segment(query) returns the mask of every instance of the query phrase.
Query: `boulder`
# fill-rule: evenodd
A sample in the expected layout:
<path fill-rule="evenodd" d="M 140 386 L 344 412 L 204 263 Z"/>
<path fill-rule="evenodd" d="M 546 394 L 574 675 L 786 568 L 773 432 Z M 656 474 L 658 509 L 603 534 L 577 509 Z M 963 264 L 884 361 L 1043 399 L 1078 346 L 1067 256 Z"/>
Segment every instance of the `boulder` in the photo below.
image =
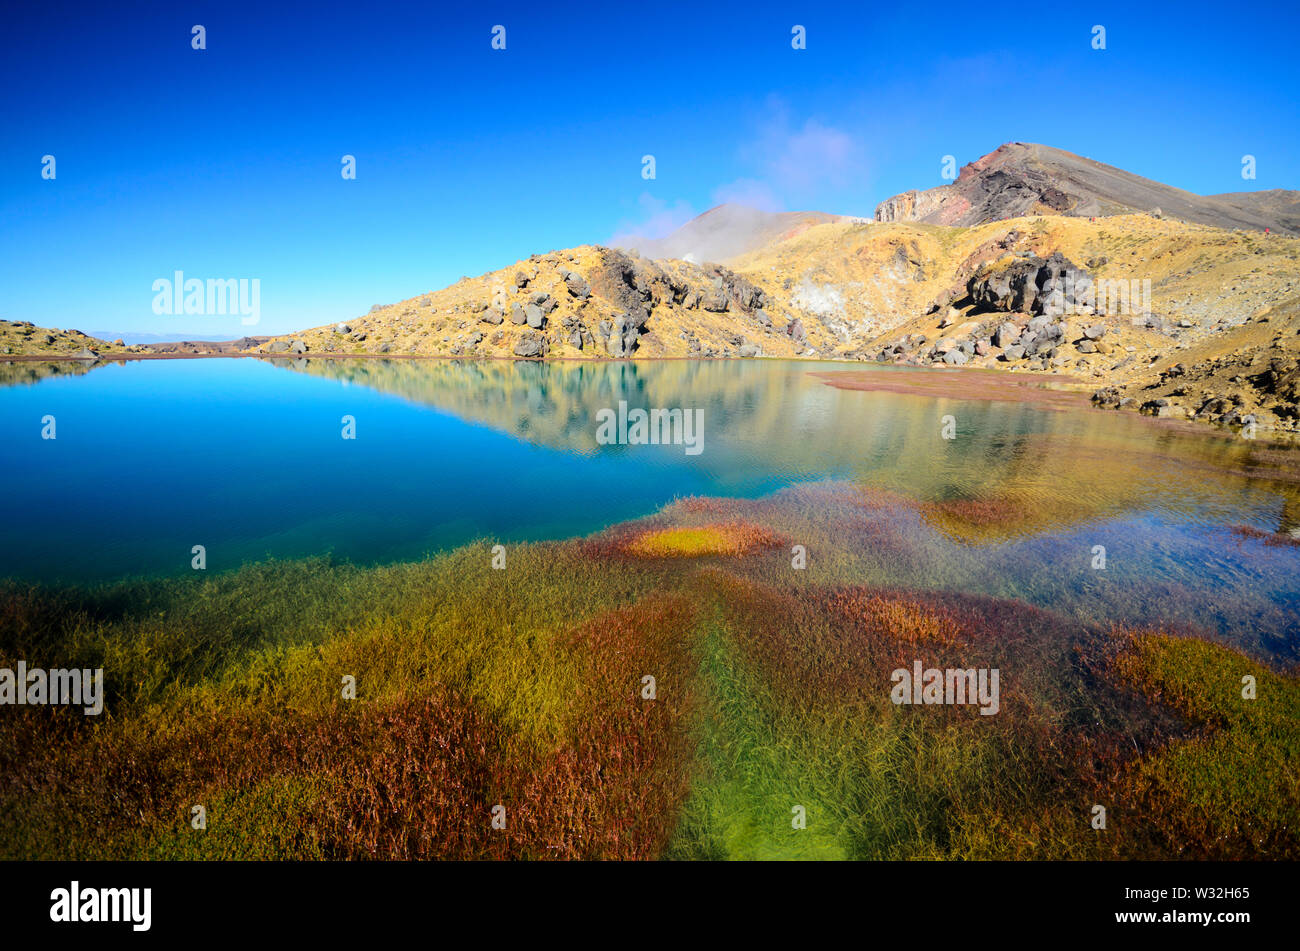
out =
<path fill-rule="evenodd" d="M 700 305 L 703 309 L 710 312 L 719 313 L 726 312 L 728 308 L 728 301 L 725 295 L 719 290 L 713 290 L 702 298 Z"/>
<path fill-rule="evenodd" d="M 579 273 L 570 271 L 564 278 L 567 290 L 574 298 L 585 299 L 589 297 L 591 293 L 591 289 L 589 283 Z"/>
<path fill-rule="evenodd" d="M 513 324 L 521 325 L 527 323 L 527 317 L 523 307 L 517 302 L 511 305 L 510 319 Z"/>
<path fill-rule="evenodd" d="M 537 307 L 544 314 L 549 314 L 558 307 L 558 302 L 548 293 L 539 291 L 532 294 L 530 298 L 531 304 Z"/>
<path fill-rule="evenodd" d="M 480 319 L 483 322 L 493 325 L 499 325 L 503 323 L 504 317 L 504 313 L 498 308 L 494 306 L 485 311 Z"/>
<path fill-rule="evenodd" d="M 1171 404 L 1167 404 L 1154 409 L 1151 414 L 1159 418 L 1179 418 L 1185 416 L 1185 410 L 1177 405 Z"/>
<path fill-rule="evenodd" d="M 1099 406 L 1105 407 L 1109 406 L 1114 407 L 1118 406 L 1121 396 L 1120 390 L 1112 386 L 1108 386 L 1100 389 L 1093 393 L 1091 400 Z"/>
<path fill-rule="evenodd" d="M 1016 343 L 1020 337 L 1020 330 L 1014 323 L 1008 322 L 1004 322 L 998 327 L 993 336 L 992 340 L 994 345 L 1004 349 Z"/>
<path fill-rule="evenodd" d="M 533 334 L 522 338 L 514 345 L 513 352 L 516 356 L 527 358 L 536 358 L 545 356 L 547 349 L 546 337 L 538 334 Z"/>
<path fill-rule="evenodd" d="M 534 303 L 528 303 L 523 309 L 527 325 L 534 329 L 541 329 L 545 323 L 545 316 L 541 307 Z"/>
<path fill-rule="evenodd" d="M 946 352 L 943 357 L 943 362 L 949 365 L 959 366 L 968 362 L 968 356 L 960 349 L 955 348 Z"/>

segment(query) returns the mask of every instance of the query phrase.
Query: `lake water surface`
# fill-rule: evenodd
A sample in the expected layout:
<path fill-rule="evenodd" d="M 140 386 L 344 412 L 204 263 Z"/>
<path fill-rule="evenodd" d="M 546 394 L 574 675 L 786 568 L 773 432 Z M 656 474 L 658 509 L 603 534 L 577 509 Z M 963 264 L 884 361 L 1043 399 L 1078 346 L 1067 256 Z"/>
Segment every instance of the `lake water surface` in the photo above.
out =
<path fill-rule="evenodd" d="M 0 370 L 0 452 L 6 500 L 0 530 L 0 576 L 44 583 L 93 583 L 129 576 L 187 573 L 193 545 L 205 545 L 210 572 L 256 560 L 321 555 L 364 563 L 406 560 L 480 539 L 507 542 L 572 537 L 645 515 L 684 496 L 759 497 L 802 483 L 830 480 L 896 493 L 911 506 L 935 560 L 906 579 L 915 585 L 975 589 L 1042 603 L 1112 604 L 1092 589 L 1103 576 L 1113 591 L 1166 579 L 1182 605 L 1128 602 L 1128 615 L 1190 618 L 1240 644 L 1282 658 L 1294 658 L 1300 633 L 1300 550 L 1283 542 L 1300 531 L 1296 454 L 1220 434 L 1179 432 L 1123 413 L 837 388 L 825 380 L 854 366 L 771 361 L 588 363 L 213 359 L 136 361 L 90 367 L 14 363 Z M 682 446 L 600 445 L 597 413 L 622 401 L 630 407 L 702 409 L 702 452 L 689 455 Z M 1096 558 L 1095 546 L 1106 549 L 1106 571 L 1078 571 Z M 45 417 L 55 417 L 56 439 L 42 439 Z M 1266 541 L 1232 532 L 1242 526 L 1270 534 Z M 343 439 L 344 416 L 354 418 L 356 439 Z M 955 439 L 941 435 L 945 417 L 951 415 Z"/>

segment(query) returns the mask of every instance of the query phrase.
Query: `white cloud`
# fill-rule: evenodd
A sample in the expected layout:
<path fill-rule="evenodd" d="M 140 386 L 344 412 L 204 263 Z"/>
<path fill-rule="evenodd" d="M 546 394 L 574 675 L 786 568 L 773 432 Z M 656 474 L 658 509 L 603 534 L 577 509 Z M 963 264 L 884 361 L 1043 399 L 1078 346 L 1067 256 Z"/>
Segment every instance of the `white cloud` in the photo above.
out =
<path fill-rule="evenodd" d="M 840 188 L 865 175 L 865 150 L 856 136 L 849 131 L 827 123 L 816 117 L 809 117 L 799 123 L 792 119 L 789 108 L 777 97 L 767 100 L 764 117 L 755 124 L 753 136 L 738 148 L 738 158 L 752 169 L 751 174 L 716 189 L 713 195 L 768 210 L 778 210 L 802 204 L 828 188 Z"/>
<path fill-rule="evenodd" d="M 757 208 L 764 211 L 775 212 L 784 210 L 784 205 L 771 186 L 764 182 L 748 178 L 743 178 L 718 187 L 712 192 L 711 197 L 714 204 L 735 203 Z"/>
<path fill-rule="evenodd" d="M 735 203 L 771 213 L 804 206 L 806 202 L 826 197 L 825 189 L 841 187 L 864 175 L 864 148 L 852 133 L 810 116 L 800 123 L 791 120 L 789 109 L 777 98 L 768 99 L 762 119 L 753 126 L 752 135 L 736 149 L 739 164 L 750 172 L 711 190 L 711 204 Z M 624 247 L 639 240 L 664 238 L 698 214 L 689 201 L 679 200 L 671 204 L 644 191 L 638 198 L 639 214 L 619 222 L 609 244 Z"/>
<path fill-rule="evenodd" d="M 625 219 L 619 222 L 609 243 L 614 246 L 624 245 L 633 239 L 658 239 L 663 238 L 698 214 L 688 202 L 680 199 L 670 206 L 666 201 L 644 192 L 638 198 L 640 213 L 635 219 Z"/>
<path fill-rule="evenodd" d="M 769 129 L 766 133 L 769 147 L 768 172 L 778 188 L 793 192 L 806 192 L 826 184 L 841 186 L 852 178 L 860 163 L 860 150 L 855 140 L 847 132 L 823 124 L 810 118 L 796 131 L 780 128 Z"/>

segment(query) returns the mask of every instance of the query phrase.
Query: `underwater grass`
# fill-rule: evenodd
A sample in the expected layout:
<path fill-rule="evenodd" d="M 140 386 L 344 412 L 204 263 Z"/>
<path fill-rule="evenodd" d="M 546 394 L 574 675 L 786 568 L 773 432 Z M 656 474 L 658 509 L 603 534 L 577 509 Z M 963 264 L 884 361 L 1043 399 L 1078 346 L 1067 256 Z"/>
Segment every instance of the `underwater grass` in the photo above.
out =
<path fill-rule="evenodd" d="M 707 555 L 742 555 L 780 546 L 783 542 L 763 527 L 747 523 L 732 523 L 692 527 L 679 527 L 651 530 L 637 536 L 624 547 L 632 555 L 643 557 L 699 557 Z"/>
<path fill-rule="evenodd" d="M 880 493 L 810 486 L 758 500 L 684 499 L 653 517 L 572 542 L 509 546 L 507 570 L 493 570 L 487 541 L 413 563 L 365 568 L 321 559 L 262 563 L 207 577 L 128 582 L 92 590 L 0 585 L 0 667 L 20 658 L 44 666 L 104 667 L 109 687 L 105 715 L 85 718 L 78 709 L 9 708 L 0 717 L 0 857 L 17 858 L 571 859 L 576 858 L 1296 858 L 1300 681 L 1241 652 L 1200 638 L 1082 622 L 1074 615 L 1009 597 L 956 590 L 970 578 L 936 556 L 949 542 L 917 512 Z M 889 699 L 890 671 L 919 659 L 927 666 L 996 667 L 1002 672 L 1001 712 L 984 718 L 974 707 L 895 706 Z M 792 571 L 788 543 L 807 545 L 808 568 Z M 1241 677 L 1256 677 L 1258 700 L 1241 701 Z M 1108 807 L 1106 830 L 1089 825 L 1095 804 Z M 190 827 L 193 805 L 206 807 L 207 829 Z M 356 700 L 343 699 L 342 677 L 356 677 Z M 491 825 L 495 805 L 504 806 L 504 829 Z"/>
<path fill-rule="evenodd" d="M 1115 665 L 1121 677 L 1182 715 L 1195 732 L 1132 766 L 1127 777 L 1143 818 L 1164 847 L 1183 855 L 1203 857 L 1238 856 L 1297 858 L 1300 848 L 1300 678 L 1276 672 L 1244 656 L 1207 641 L 1172 636 L 1163 632 L 1119 631 L 1127 643 Z"/>

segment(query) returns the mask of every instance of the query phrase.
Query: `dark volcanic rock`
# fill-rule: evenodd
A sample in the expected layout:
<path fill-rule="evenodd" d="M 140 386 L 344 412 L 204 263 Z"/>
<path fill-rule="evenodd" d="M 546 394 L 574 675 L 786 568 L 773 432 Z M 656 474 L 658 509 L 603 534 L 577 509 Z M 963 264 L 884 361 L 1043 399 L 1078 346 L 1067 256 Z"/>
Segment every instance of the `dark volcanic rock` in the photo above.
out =
<path fill-rule="evenodd" d="M 988 310 L 1031 313 L 1040 315 L 1091 310 L 1090 301 L 1092 278 L 1058 252 L 1046 259 L 1034 256 L 1013 259 L 1009 264 L 999 260 L 980 268 L 967 282 L 967 293 L 978 307 Z"/>
<path fill-rule="evenodd" d="M 602 267 L 589 274 L 588 281 L 593 292 L 609 301 L 625 313 L 649 316 L 654 284 L 667 282 L 666 275 L 656 266 L 618 252 L 609 252 Z"/>
<path fill-rule="evenodd" d="M 591 293 L 591 289 L 589 283 L 579 273 L 570 271 L 564 278 L 567 290 L 573 296 L 580 299 L 585 299 L 589 297 Z"/>
<path fill-rule="evenodd" d="M 548 345 L 545 336 L 538 334 L 531 334 L 518 341 L 513 348 L 513 353 L 518 357 L 532 358 L 545 356 L 548 350 Z"/>
<path fill-rule="evenodd" d="M 622 357 L 630 355 L 638 346 L 638 338 L 647 318 L 641 314 L 620 314 L 615 317 L 612 323 L 602 320 L 600 328 L 604 336 L 605 325 L 610 324 L 605 344 L 606 352 L 613 357 Z"/>

